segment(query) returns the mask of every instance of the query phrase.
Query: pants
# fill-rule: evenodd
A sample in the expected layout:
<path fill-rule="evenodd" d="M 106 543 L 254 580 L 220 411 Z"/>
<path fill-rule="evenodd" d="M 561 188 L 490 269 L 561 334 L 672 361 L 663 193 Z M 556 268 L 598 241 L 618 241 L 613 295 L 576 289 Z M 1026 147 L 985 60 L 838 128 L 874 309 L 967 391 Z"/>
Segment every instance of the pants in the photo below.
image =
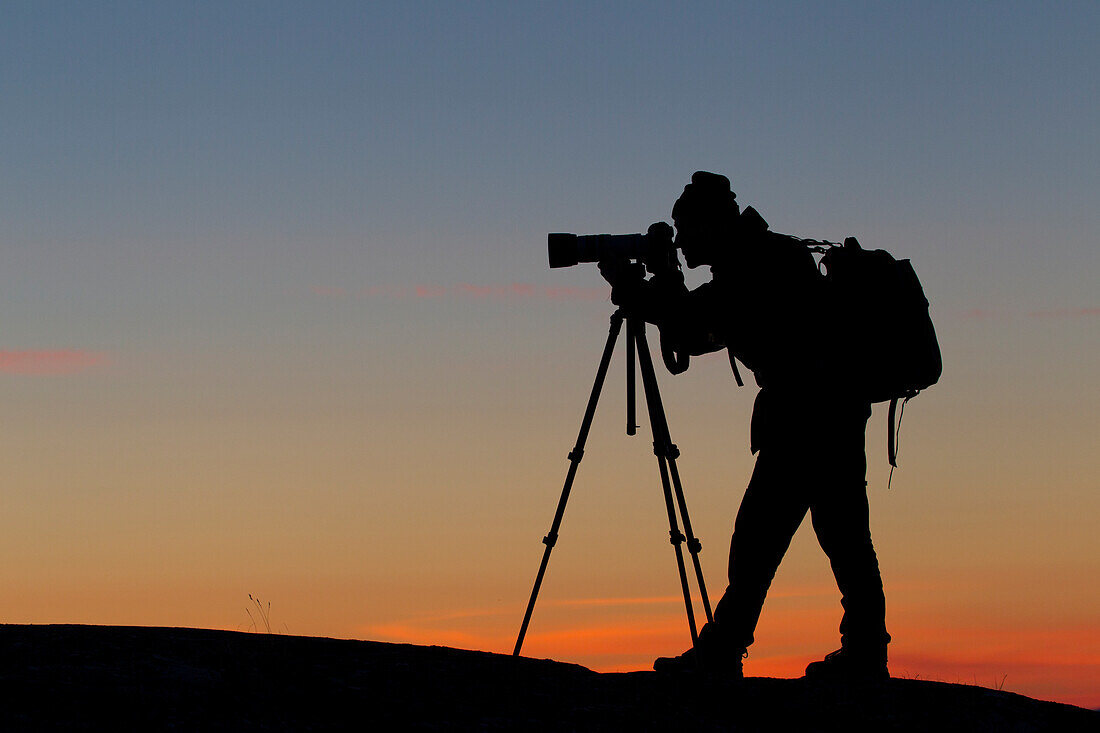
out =
<path fill-rule="evenodd" d="M 769 586 L 794 534 L 808 512 L 821 547 L 827 555 L 842 596 L 843 616 L 840 627 L 844 647 L 882 649 L 890 639 L 885 626 L 885 601 L 879 566 L 870 535 L 866 480 L 865 428 L 870 409 L 866 403 L 828 404 L 802 400 L 778 400 L 762 391 L 753 413 L 753 443 L 759 449 L 756 464 L 736 518 L 729 558 L 729 585 L 715 610 L 715 622 L 726 642 L 735 648 L 746 648 L 755 640 L 753 636 Z"/>

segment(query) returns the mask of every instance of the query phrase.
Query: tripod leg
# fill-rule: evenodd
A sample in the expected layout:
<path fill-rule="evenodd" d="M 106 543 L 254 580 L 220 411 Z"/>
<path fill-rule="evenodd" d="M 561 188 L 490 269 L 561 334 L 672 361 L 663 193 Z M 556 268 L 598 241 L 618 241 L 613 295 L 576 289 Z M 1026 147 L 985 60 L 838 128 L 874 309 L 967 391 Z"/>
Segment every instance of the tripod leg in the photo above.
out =
<path fill-rule="evenodd" d="M 677 447 L 669 440 L 666 445 L 669 451 L 668 462 L 673 485 L 686 535 L 688 548 L 691 555 L 700 590 L 701 598 L 707 622 L 713 622 L 713 614 L 706 587 L 699 557 L 702 548 L 701 541 L 694 535 L 689 518 L 685 497 L 675 461 L 679 454 Z"/>
<path fill-rule="evenodd" d="M 698 635 L 691 595 L 681 546 L 685 539 L 684 534 L 680 531 L 672 496 L 667 457 L 668 453 L 665 447 L 667 443 L 662 428 L 663 424 L 660 419 L 660 398 L 656 386 L 656 381 L 644 331 L 644 323 L 628 323 L 628 328 L 633 329 L 641 370 L 643 387 L 650 419 L 654 450 L 657 459 L 670 529 L 670 540 L 674 548 L 679 576 L 682 588 L 691 637 L 693 646 L 697 641 Z"/>
<path fill-rule="evenodd" d="M 626 358 L 626 381 L 627 395 L 626 399 L 627 411 L 626 434 L 633 437 L 637 430 L 635 395 L 636 397 L 635 380 L 636 369 L 635 364 L 636 347 L 635 342 L 635 331 L 636 327 L 631 321 L 627 321 L 626 339 L 627 343 Z"/>
<path fill-rule="evenodd" d="M 678 527 L 670 489 L 669 478 L 665 456 L 660 453 L 658 444 L 655 440 L 654 449 L 657 456 L 659 469 L 670 527 L 670 541 L 674 548 L 680 580 L 684 597 L 686 611 L 693 647 L 698 639 L 698 634 L 693 605 L 684 562 L 682 547 L 685 537 Z"/>
<path fill-rule="evenodd" d="M 712 623 L 713 615 L 699 556 L 703 545 L 693 533 L 683 490 L 675 460 L 680 453 L 672 442 L 643 325 L 640 325 L 635 335 L 638 355 L 654 439 L 654 449 L 657 453 L 667 493 L 668 487 L 665 472 L 665 462 L 671 478 L 696 576 L 707 621 Z M 671 516 L 671 500 L 667 500 Z"/>
<path fill-rule="evenodd" d="M 608 336 L 574 449 L 568 455 L 570 464 L 549 533 L 541 540 L 546 546 L 513 652 L 514 657 L 519 655 L 535 604 L 545 573 L 550 555 L 558 537 L 558 532 L 578 466 L 583 456 L 583 451 L 615 346 L 623 321 L 623 315 L 617 311 L 612 317 Z"/>

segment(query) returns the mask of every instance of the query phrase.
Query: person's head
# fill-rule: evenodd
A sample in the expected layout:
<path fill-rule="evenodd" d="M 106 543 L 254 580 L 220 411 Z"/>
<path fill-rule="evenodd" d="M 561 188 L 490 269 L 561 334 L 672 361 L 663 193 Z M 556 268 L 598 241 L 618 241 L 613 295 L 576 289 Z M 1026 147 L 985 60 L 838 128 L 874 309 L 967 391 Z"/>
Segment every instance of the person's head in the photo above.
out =
<path fill-rule="evenodd" d="M 691 181 L 673 207 L 672 216 L 677 231 L 675 243 L 684 255 L 687 266 L 693 268 L 701 265 L 714 264 L 734 236 L 737 229 L 740 211 L 728 179 L 724 176 L 703 171 L 693 173 Z"/>

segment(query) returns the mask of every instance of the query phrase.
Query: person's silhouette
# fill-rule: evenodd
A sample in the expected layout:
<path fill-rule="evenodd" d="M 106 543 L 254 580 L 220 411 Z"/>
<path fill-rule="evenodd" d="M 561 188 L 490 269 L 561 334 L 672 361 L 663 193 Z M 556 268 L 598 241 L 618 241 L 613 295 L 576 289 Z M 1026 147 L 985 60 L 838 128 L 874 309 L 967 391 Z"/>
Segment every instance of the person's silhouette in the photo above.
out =
<path fill-rule="evenodd" d="M 656 659 L 657 671 L 704 670 L 740 677 L 769 586 L 795 532 L 808 512 L 842 594 L 841 648 L 807 667 L 807 675 L 888 678 L 884 594 L 877 558 L 870 538 L 866 481 L 865 429 L 871 405 L 843 376 L 829 376 L 834 343 L 823 301 L 826 286 L 810 251 L 799 240 L 769 231 L 766 221 L 750 206 L 741 212 L 726 176 L 697 171 L 673 208 L 676 242 L 689 267 L 711 266 L 713 280 L 689 292 L 678 269 L 641 282 L 618 277 L 615 267 L 600 267 L 613 286 L 613 301 L 660 327 L 662 345 L 680 353 L 700 354 L 725 348 L 752 371 L 759 387 L 751 422 L 751 450 L 758 458 L 735 521 L 728 568 L 729 585 L 714 611 L 714 621 L 703 626 L 696 645 L 679 656 Z"/>

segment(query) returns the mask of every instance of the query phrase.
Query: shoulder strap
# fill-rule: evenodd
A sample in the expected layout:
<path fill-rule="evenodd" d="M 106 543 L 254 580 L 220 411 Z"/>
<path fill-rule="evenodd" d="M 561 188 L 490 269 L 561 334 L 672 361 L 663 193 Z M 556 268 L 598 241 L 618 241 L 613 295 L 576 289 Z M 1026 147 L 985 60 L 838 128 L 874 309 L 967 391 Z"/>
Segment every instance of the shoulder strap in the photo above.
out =
<path fill-rule="evenodd" d="M 743 387 L 744 383 L 741 376 L 736 362 L 736 358 L 731 349 L 727 348 L 727 352 L 730 364 L 736 383 L 738 387 Z"/>
<path fill-rule="evenodd" d="M 895 419 L 898 402 L 898 398 L 894 397 L 890 402 L 888 416 L 888 457 L 889 465 L 893 468 L 897 468 L 896 459 L 897 451 L 896 440 Z"/>
<path fill-rule="evenodd" d="M 888 480 L 888 490 L 891 486 L 893 471 L 897 467 L 896 458 L 899 446 L 901 421 L 903 417 L 905 405 L 916 392 L 912 392 L 902 397 L 900 412 L 897 408 L 899 398 L 895 397 L 891 399 L 888 416 L 888 457 L 891 468 Z M 898 417 L 895 423 L 895 413 Z"/>

